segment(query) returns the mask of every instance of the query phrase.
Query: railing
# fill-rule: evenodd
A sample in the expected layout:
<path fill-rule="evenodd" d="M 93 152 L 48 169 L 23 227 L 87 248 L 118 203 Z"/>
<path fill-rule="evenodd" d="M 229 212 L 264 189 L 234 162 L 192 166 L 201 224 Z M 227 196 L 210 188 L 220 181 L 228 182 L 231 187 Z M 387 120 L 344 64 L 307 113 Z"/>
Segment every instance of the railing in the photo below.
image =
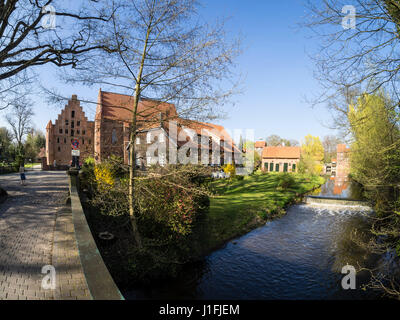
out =
<path fill-rule="evenodd" d="M 78 192 L 79 183 L 78 176 L 79 171 L 72 169 L 69 171 L 70 179 L 70 189 L 71 205 L 75 235 L 81 263 L 88 287 L 91 295 L 94 300 L 122 300 L 124 299 L 105 265 L 94 240 L 89 227 L 82 207 Z"/>

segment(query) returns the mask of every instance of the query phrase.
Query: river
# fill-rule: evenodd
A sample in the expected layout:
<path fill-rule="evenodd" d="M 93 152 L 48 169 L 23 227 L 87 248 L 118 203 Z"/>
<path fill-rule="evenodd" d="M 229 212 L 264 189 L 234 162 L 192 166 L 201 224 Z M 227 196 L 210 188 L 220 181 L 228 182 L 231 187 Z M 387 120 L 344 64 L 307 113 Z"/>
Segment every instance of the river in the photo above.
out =
<path fill-rule="evenodd" d="M 344 276 L 341 272 L 343 266 L 348 265 L 372 266 L 375 258 L 353 243 L 351 233 L 357 228 L 359 235 L 368 229 L 368 215 L 373 214 L 369 208 L 360 206 L 350 207 L 318 204 L 314 205 L 299 204 L 289 208 L 287 214 L 282 218 L 269 222 L 265 225 L 229 243 L 221 249 L 214 252 L 205 258 L 203 262 L 199 262 L 188 265 L 174 281 L 162 283 L 156 286 L 123 292 L 126 299 L 253 299 L 257 300 L 274 299 L 369 299 L 377 297 L 375 292 L 361 290 L 361 286 L 368 281 L 368 275 L 364 273 L 357 274 L 357 290 L 344 290 L 340 284 Z M 324 196 L 328 195 L 342 197 L 349 184 L 334 191 L 335 181 L 329 181 L 317 193 Z"/>

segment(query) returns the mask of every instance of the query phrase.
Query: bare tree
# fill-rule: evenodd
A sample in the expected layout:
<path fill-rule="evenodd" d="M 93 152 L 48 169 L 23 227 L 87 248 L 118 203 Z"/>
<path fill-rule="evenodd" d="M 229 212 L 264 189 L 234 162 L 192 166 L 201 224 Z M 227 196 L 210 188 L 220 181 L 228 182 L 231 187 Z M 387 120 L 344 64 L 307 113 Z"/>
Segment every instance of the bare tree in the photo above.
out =
<path fill-rule="evenodd" d="M 347 127 L 346 118 L 348 104 L 362 92 L 374 92 L 382 87 L 393 96 L 393 100 L 398 104 L 400 100 L 398 96 L 398 88 L 400 65 L 400 55 L 398 49 L 400 44 L 399 29 L 400 6 L 398 0 L 359 0 L 353 1 L 355 12 L 351 12 L 348 1 L 343 0 L 324 0 L 317 3 L 308 0 L 307 8 L 309 13 L 303 25 L 310 28 L 319 41 L 321 47 L 312 55 L 316 65 L 315 77 L 323 87 L 323 93 L 312 102 L 315 103 L 327 103 L 333 114 L 333 127 L 342 129 Z M 354 19 L 354 29 L 348 22 Z"/>
<path fill-rule="evenodd" d="M 161 102 L 174 102 L 181 117 L 194 117 L 198 119 L 212 118 L 220 114 L 218 108 L 223 106 L 232 93 L 232 87 L 222 87 L 219 81 L 232 79 L 233 58 L 239 53 L 237 41 L 230 43 L 225 36 L 223 24 L 211 26 L 202 21 L 197 12 L 197 0 L 129 0 L 120 2 L 114 0 L 111 10 L 115 12 L 112 18 L 111 27 L 102 34 L 105 39 L 118 49 L 116 53 L 108 54 L 99 51 L 85 62 L 84 67 L 77 67 L 72 76 L 67 76 L 66 80 L 72 82 L 82 82 L 89 85 L 102 85 L 132 94 L 134 107 L 118 106 L 131 111 L 129 185 L 129 211 L 137 247 L 142 247 L 141 239 L 137 228 L 135 208 L 134 184 L 135 178 L 135 138 L 139 129 L 138 120 L 138 105 L 140 100 L 147 97 L 152 97 Z"/>
<path fill-rule="evenodd" d="M 5 118 L 8 123 L 12 129 L 13 137 L 16 140 L 18 152 L 22 153 L 23 145 L 23 140 L 26 135 L 31 132 L 32 126 L 32 116 L 34 115 L 33 111 L 32 104 L 27 98 L 22 98 L 18 101 L 14 102 L 11 112 L 6 115 Z"/>

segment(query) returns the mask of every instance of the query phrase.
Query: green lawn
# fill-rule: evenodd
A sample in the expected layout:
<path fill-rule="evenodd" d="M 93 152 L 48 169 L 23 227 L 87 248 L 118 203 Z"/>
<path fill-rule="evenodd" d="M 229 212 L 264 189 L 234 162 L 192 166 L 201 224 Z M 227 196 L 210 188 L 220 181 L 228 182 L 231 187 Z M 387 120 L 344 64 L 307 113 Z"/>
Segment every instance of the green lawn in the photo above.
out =
<path fill-rule="evenodd" d="M 41 165 L 41 163 L 27 163 L 23 166 L 26 168 L 32 168 L 32 167 L 37 165 Z"/>
<path fill-rule="evenodd" d="M 273 173 L 263 174 L 259 173 L 246 177 L 242 181 L 218 180 L 211 182 L 210 186 L 217 195 L 211 199 L 210 209 L 207 220 L 207 246 L 211 249 L 219 246 L 228 240 L 243 234 L 264 223 L 268 220 L 284 214 L 284 208 L 295 200 L 300 195 L 320 186 L 325 180 L 321 177 L 314 177 L 298 174 L 290 174 L 294 179 L 294 183 L 286 189 L 278 186 L 283 174 L 279 173 Z"/>

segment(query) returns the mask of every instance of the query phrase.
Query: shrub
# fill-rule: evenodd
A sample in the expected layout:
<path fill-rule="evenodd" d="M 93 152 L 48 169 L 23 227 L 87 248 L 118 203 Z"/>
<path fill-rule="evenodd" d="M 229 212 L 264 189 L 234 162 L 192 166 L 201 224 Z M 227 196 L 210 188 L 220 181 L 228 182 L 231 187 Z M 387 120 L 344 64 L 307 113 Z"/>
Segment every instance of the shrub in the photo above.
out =
<path fill-rule="evenodd" d="M 236 169 L 234 165 L 234 164 L 229 163 L 231 164 L 224 165 L 223 168 L 223 169 L 226 174 L 230 174 L 230 177 L 234 177 L 236 173 Z"/>
<path fill-rule="evenodd" d="M 291 174 L 287 173 L 284 173 L 279 176 L 279 181 L 277 185 L 277 187 L 279 187 L 283 189 L 288 189 L 292 187 L 296 184 L 296 182 L 294 178 Z"/>

